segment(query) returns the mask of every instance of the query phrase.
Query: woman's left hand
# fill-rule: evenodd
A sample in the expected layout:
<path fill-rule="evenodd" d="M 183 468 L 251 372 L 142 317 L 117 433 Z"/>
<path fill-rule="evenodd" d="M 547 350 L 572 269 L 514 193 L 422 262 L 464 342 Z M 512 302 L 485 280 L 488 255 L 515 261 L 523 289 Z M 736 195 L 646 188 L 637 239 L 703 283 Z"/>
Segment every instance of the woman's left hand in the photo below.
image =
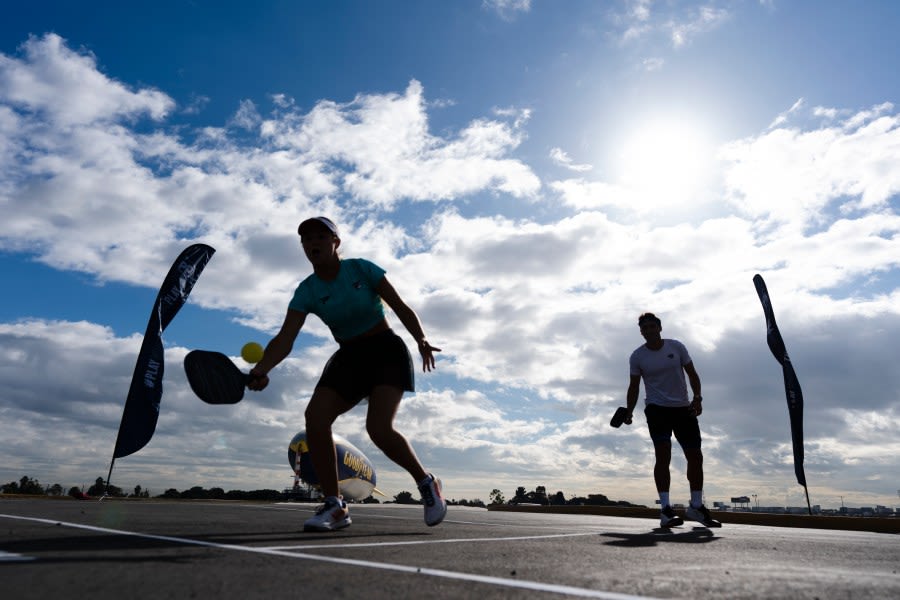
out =
<path fill-rule="evenodd" d="M 418 348 L 423 360 L 423 371 L 431 371 L 435 366 L 435 359 L 433 353 L 442 351 L 441 349 L 431 345 L 427 340 L 424 339 L 418 342 Z"/>

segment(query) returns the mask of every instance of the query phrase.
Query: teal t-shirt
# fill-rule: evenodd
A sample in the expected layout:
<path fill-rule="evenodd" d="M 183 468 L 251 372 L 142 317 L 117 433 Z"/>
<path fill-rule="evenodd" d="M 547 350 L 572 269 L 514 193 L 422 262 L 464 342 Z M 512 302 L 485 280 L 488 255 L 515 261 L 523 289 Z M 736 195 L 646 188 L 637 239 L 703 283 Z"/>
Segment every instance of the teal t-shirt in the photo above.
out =
<path fill-rule="evenodd" d="M 383 303 L 375 288 L 386 273 L 384 269 L 365 259 L 341 259 L 337 277 L 331 281 L 323 281 L 314 272 L 299 284 L 289 305 L 290 309 L 317 315 L 329 328 L 337 341 L 347 340 L 361 334 L 370 329 L 383 319 L 385 314 Z"/>

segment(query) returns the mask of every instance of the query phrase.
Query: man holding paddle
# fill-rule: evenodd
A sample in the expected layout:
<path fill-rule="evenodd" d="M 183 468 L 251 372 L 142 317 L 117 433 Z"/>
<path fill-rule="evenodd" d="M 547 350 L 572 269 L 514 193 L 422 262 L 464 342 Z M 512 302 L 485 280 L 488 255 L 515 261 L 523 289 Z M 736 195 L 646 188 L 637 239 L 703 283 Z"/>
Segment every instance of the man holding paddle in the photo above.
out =
<path fill-rule="evenodd" d="M 405 437 L 394 429 L 393 422 L 404 391 L 414 391 L 414 377 L 411 357 L 404 341 L 392 331 L 385 317 L 384 302 L 390 307 L 417 343 L 425 372 L 435 367 L 434 353 L 441 350 L 428 343 L 416 313 L 403 301 L 386 277 L 383 269 L 363 258 L 343 259 L 338 254 L 340 239 L 336 225 L 327 217 L 315 217 L 303 221 L 298 228 L 304 253 L 312 265 L 314 272 L 300 283 L 290 303 L 281 329 L 267 345 L 262 359 L 250 372 L 249 390 L 263 390 L 269 382 L 268 373 L 289 355 L 308 314 L 316 314 L 329 328 L 340 347 L 326 364 L 305 412 L 307 442 L 314 469 L 325 497 L 324 505 L 304 525 L 305 531 L 331 531 L 351 525 L 348 507 L 339 494 L 336 454 L 331 427 L 336 418 L 368 396 L 367 430 L 372 440 L 386 456 L 408 471 L 416 482 L 425 504 L 425 523 L 430 526 L 440 524 L 448 508 L 441 492 L 441 482 L 424 469 Z"/>
<path fill-rule="evenodd" d="M 682 518 L 676 514 L 669 500 L 671 448 L 671 439 L 673 432 L 687 459 L 687 477 L 690 485 L 691 501 L 684 515 L 709 527 L 720 527 L 721 523 L 713 519 L 703 503 L 703 461 L 700 430 L 697 417 L 702 413 L 701 382 L 687 349 L 679 340 L 661 338 L 661 320 L 652 313 L 641 314 L 638 320 L 640 332 L 647 342 L 630 355 L 630 383 L 627 391 L 625 424 L 631 424 L 633 411 L 637 404 L 641 380 L 645 386 L 645 413 L 655 452 L 654 480 L 659 494 L 661 509 L 660 524 L 667 528 L 683 524 Z M 694 396 L 688 400 L 685 372 Z"/>

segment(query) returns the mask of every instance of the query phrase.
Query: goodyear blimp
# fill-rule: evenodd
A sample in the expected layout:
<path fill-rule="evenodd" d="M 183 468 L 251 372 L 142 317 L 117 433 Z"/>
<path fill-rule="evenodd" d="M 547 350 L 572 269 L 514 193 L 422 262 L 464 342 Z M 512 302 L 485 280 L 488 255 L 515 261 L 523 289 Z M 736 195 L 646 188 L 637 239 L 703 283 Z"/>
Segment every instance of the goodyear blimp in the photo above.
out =
<path fill-rule="evenodd" d="M 338 481 L 340 493 L 346 500 L 362 500 L 375 493 L 383 495 L 376 487 L 376 475 L 374 467 L 371 462 L 358 448 L 341 436 L 334 434 L 333 438 L 337 455 Z M 315 487 L 319 487 L 319 480 L 314 469 L 306 439 L 306 431 L 300 431 L 291 440 L 288 450 L 288 457 L 289 463 L 296 476 L 308 485 Z"/>

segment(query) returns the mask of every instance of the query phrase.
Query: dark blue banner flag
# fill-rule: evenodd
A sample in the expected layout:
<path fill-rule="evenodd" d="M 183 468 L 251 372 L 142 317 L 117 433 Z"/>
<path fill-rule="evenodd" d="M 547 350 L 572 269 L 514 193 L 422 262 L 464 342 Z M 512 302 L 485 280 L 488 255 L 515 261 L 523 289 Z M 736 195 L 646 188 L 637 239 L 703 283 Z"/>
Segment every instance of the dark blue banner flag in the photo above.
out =
<path fill-rule="evenodd" d="M 767 343 L 772 353 L 783 369 L 784 381 L 792 435 L 795 474 L 799 484 L 806 487 L 806 481 L 804 468 L 803 403 L 802 391 L 775 319 L 774 313 L 766 285 L 762 277 L 758 274 L 752 278 L 763 307 L 767 329 Z"/>
<path fill-rule="evenodd" d="M 161 335 L 186 301 L 199 276 L 216 250 L 206 244 L 194 244 L 185 249 L 173 263 L 157 295 L 144 336 L 143 342 L 138 356 L 118 433 L 113 459 L 127 456 L 143 448 L 150 440 L 154 434 L 159 414 L 164 370 L 164 351 Z"/>

